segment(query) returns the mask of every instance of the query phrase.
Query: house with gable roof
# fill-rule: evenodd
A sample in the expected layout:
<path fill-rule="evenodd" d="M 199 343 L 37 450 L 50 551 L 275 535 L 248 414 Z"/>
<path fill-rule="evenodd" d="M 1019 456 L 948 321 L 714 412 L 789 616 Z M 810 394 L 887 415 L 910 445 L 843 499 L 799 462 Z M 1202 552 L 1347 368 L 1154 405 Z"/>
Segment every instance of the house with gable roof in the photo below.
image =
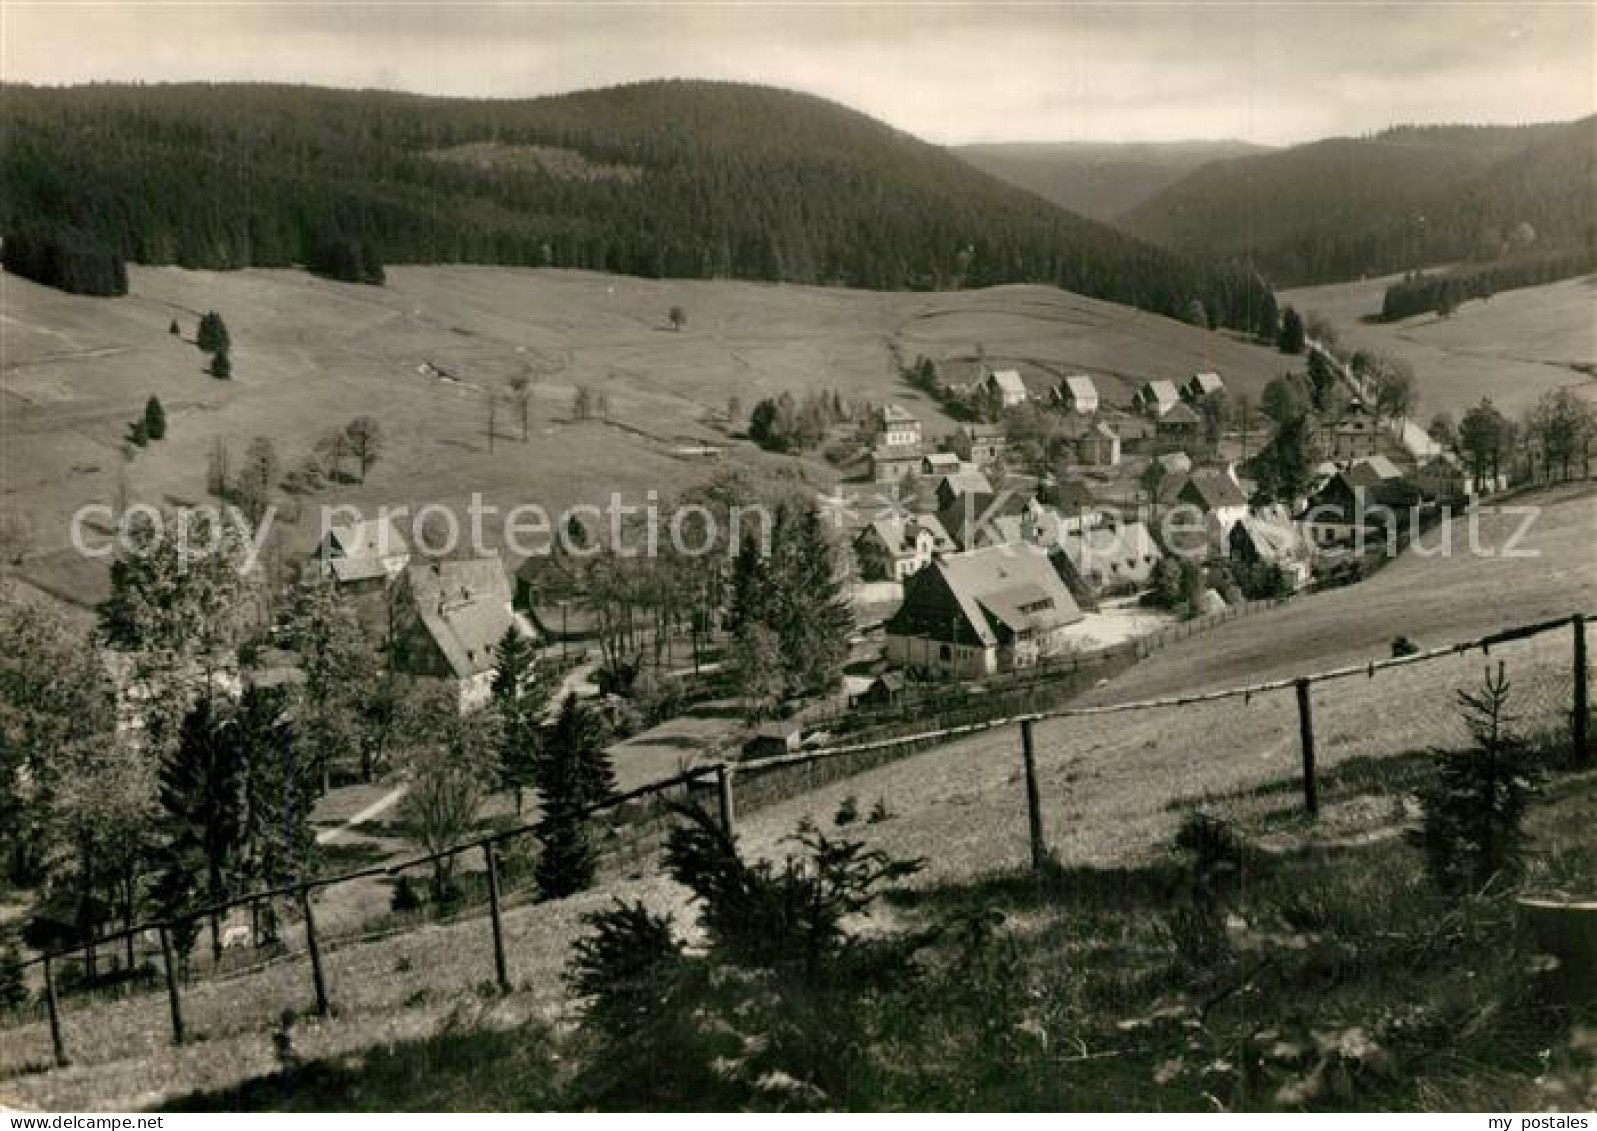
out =
<path fill-rule="evenodd" d="M 481 707 L 488 697 L 496 664 L 494 650 L 509 630 L 531 638 L 534 629 L 513 607 L 511 581 L 498 555 L 468 559 L 431 559 L 412 562 L 395 583 L 393 655 L 396 668 L 413 676 L 444 680 L 455 687 L 463 712 Z"/>
<path fill-rule="evenodd" d="M 1029 667 L 1067 650 L 1066 628 L 1082 619 L 1079 607 L 1041 549 L 1023 545 L 998 547 L 941 557 L 906 581 L 904 603 L 886 623 L 886 657 L 894 665 L 947 678 L 971 679 Z"/>
<path fill-rule="evenodd" d="M 1056 403 L 1067 412 L 1079 415 L 1091 415 L 1097 412 L 1100 406 L 1099 392 L 1092 377 L 1084 374 L 1077 374 L 1063 377 L 1050 393 Z"/>

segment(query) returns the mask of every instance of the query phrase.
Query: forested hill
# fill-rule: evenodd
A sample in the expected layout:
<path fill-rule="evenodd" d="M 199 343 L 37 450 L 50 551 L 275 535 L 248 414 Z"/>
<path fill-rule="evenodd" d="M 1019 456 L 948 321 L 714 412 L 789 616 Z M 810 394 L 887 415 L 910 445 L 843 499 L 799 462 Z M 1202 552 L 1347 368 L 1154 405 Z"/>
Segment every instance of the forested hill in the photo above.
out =
<path fill-rule="evenodd" d="M 1507 251 L 1521 252 L 1527 238 L 1551 253 L 1589 248 L 1593 240 L 1593 180 L 1597 117 L 1576 122 L 1515 127 L 1401 127 L 1362 139 L 1334 139 L 1205 165 L 1125 214 L 1117 222 L 1129 232 L 1188 253 L 1251 257 L 1278 285 L 1300 285 L 1391 273 L 1447 262 L 1495 258 Z"/>
<path fill-rule="evenodd" d="M 5 146 L 0 154 L 0 225 L 8 235 L 40 223 L 74 230 L 133 261 L 217 268 L 302 264 L 318 242 L 334 237 L 370 247 L 388 263 L 460 261 L 574 267 L 648 276 L 747 278 L 897 289 L 1042 282 L 1163 313 L 1181 314 L 1199 299 L 1214 322 L 1248 327 L 1267 298 L 1264 283 L 1238 268 L 1158 249 L 1000 183 L 938 148 L 818 98 L 756 86 L 672 80 L 521 101 L 482 101 L 260 85 L 93 86 L 59 89 L 0 87 Z"/>

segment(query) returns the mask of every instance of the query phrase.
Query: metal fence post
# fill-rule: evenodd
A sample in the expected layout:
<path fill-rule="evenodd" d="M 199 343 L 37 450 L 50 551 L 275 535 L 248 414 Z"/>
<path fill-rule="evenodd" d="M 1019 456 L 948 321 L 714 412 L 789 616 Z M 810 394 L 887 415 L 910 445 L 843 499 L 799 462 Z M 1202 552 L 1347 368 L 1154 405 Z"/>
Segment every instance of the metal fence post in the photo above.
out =
<path fill-rule="evenodd" d="M 1307 813 L 1311 816 L 1317 816 L 1318 810 L 1315 758 L 1315 748 L 1310 680 L 1300 677 L 1295 683 L 1300 725 L 1300 742 L 1302 755 L 1304 800 Z"/>
<path fill-rule="evenodd" d="M 1033 722 L 1025 719 L 1021 724 L 1022 748 L 1025 772 L 1029 834 L 1033 871 L 1040 873 L 1046 868 L 1048 857 L 1040 806 L 1040 793 L 1036 770 Z"/>
<path fill-rule="evenodd" d="M 47 1010 L 55 1064 L 59 1067 L 66 1067 L 69 1063 L 65 1047 L 60 1018 L 58 996 L 53 973 L 52 960 L 48 955 L 43 958 L 43 972 L 45 983 Z"/>
<path fill-rule="evenodd" d="M 1572 617 L 1573 637 L 1573 674 L 1574 680 L 1572 734 L 1574 764 L 1583 767 L 1590 763 L 1590 734 L 1589 673 L 1584 614 L 1578 613 Z"/>
<path fill-rule="evenodd" d="M 304 922 L 307 950 L 311 965 L 317 1013 L 324 1018 L 330 1014 L 330 1005 L 309 888 L 301 886 L 298 893 Z"/>
<path fill-rule="evenodd" d="M 159 940 L 162 952 L 169 1003 L 169 1009 L 175 1044 L 182 1045 L 185 1039 L 184 1027 L 176 968 L 168 925 L 164 923 L 158 927 Z"/>
<path fill-rule="evenodd" d="M 496 982 L 501 991 L 507 993 L 511 990 L 504 944 L 498 873 L 493 841 L 487 841 L 483 845 L 487 876 Z"/>

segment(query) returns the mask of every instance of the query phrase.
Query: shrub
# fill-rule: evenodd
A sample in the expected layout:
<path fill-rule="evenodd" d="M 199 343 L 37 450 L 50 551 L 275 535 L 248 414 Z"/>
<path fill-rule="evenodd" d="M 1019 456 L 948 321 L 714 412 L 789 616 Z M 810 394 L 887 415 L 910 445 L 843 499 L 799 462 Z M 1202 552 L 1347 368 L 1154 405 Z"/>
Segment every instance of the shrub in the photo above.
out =
<path fill-rule="evenodd" d="M 209 353 L 226 352 L 230 346 L 230 335 L 220 315 L 214 311 L 209 311 L 201 317 L 197 330 L 196 343 L 202 351 Z"/>
<path fill-rule="evenodd" d="M 25 1004 L 30 996 L 25 980 L 21 957 L 14 941 L 7 941 L 3 948 L 0 948 L 0 1010 L 13 1009 Z"/>
<path fill-rule="evenodd" d="M 859 819 L 859 805 L 857 797 L 849 794 L 839 805 L 834 815 L 834 824 L 840 828 L 854 823 Z"/>
<path fill-rule="evenodd" d="M 884 1035 L 883 1020 L 917 1015 L 901 998 L 898 1012 L 884 1009 L 883 996 L 908 995 L 915 981 L 909 958 L 928 941 L 926 936 L 851 938 L 841 929 L 844 918 L 866 912 L 885 884 L 915 873 L 920 863 L 895 861 L 856 842 L 830 840 L 810 827 L 797 835 L 802 861 L 745 863 L 715 819 L 699 809 L 684 809 L 685 823 L 670 833 L 665 852 L 666 868 L 695 898 L 706 943 L 703 953 L 689 954 L 664 920 L 639 905 L 623 905 L 585 917 L 593 932 L 579 943 L 568 976 L 573 989 L 586 997 L 581 1028 L 595 1046 L 579 1082 L 597 1102 L 703 1107 L 758 1106 L 802 1107 L 847 1106 L 851 1093 L 871 1086 L 870 1054 Z"/>
<path fill-rule="evenodd" d="M 1511 685 L 1501 661 L 1495 673 L 1488 668 L 1479 691 L 1458 691 L 1461 714 L 1472 739 L 1472 747 L 1462 751 L 1435 750 L 1433 754 L 1434 778 L 1419 790 L 1423 814 L 1419 827 L 1411 832 L 1410 839 L 1424 854 L 1427 873 L 1443 892 L 1455 896 L 1478 892 L 1499 877 L 1511 879 L 1520 873 L 1524 835 L 1521 822 L 1536 784 L 1526 743 L 1512 732 L 1513 718 L 1508 712 Z"/>
<path fill-rule="evenodd" d="M 164 408 L 157 397 L 151 395 L 146 404 L 144 414 L 144 420 L 145 430 L 149 439 L 159 441 L 165 437 L 167 429 L 167 423 Z"/>
<path fill-rule="evenodd" d="M 408 875 L 401 875 L 393 887 L 390 900 L 391 911 L 395 913 L 407 913 L 419 910 L 423 903 L 412 878 Z"/>

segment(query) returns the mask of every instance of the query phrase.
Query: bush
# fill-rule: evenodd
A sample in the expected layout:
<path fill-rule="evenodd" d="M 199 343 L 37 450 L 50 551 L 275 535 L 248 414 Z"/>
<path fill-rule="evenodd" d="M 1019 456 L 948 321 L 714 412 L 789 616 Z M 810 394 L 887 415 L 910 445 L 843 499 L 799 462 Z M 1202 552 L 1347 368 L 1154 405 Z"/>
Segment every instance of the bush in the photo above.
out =
<path fill-rule="evenodd" d="M 26 985 L 20 952 L 13 941 L 7 941 L 3 948 L 0 948 L 0 1010 L 14 1009 L 23 1005 L 29 1000 L 30 995 Z"/>
<path fill-rule="evenodd" d="M 390 900 L 390 910 L 395 913 L 408 913 L 420 910 L 423 901 L 411 876 L 402 874 L 393 887 Z"/>
<path fill-rule="evenodd" d="M 834 815 L 834 826 L 843 827 L 855 823 L 859 818 L 859 805 L 857 797 L 849 794 L 839 805 Z"/>
<path fill-rule="evenodd" d="M 909 958 L 926 944 L 927 936 L 851 938 L 841 929 L 844 918 L 866 912 L 884 885 L 915 873 L 920 863 L 895 861 L 856 842 L 830 840 L 812 828 L 799 833 L 802 861 L 745 863 L 714 817 L 692 808 L 668 839 L 664 858 L 669 874 L 694 894 L 706 943 L 704 953 L 689 954 L 664 920 L 639 905 L 623 905 L 585 917 L 593 933 L 580 941 L 568 976 L 574 991 L 586 997 L 581 1028 L 594 1047 L 579 1082 L 589 1102 L 726 1108 L 744 1106 L 816 1108 L 866 1102 L 859 1090 L 873 1088 L 870 1053 L 887 1034 L 883 1020 L 917 1016 L 905 1001 L 915 982 Z M 898 1009 L 886 1009 L 883 996 L 894 996 Z"/>
<path fill-rule="evenodd" d="M 1411 832 L 1410 839 L 1424 854 L 1427 873 L 1442 892 L 1455 897 L 1481 891 L 1500 877 L 1511 880 L 1520 874 L 1524 839 L 1522 820 L 1536 784 L 1526 743 L 1512 732 L 1513 718 L 1507 713 L 1511 687 L 1501 661 L 1494 675 L 1488 668 L 1478 692 L 1458 691 L 1461 714 L 1474 746 L 1462 751 L 1436 750 L 1433 754 L 1434 778 L 1419 790 L 1423 814 L 1419 827 Z"/>
<path fill-rule="evenodd" d="M 148 400 L 145 407 L 144 418 L 145 431 L 149 439 L 159 441 L 165 437 L 167 429 L 167 423 L 164 408 L 157 397 L 151 396 Z"/>
<path fill-rule="evenodd" d="M 201 316 L 197 332 L 196 343 L 201 350 L 208 353 L 226 352 L 230 347 L 230 335 L 220 315 L 213 310 Z"/>

